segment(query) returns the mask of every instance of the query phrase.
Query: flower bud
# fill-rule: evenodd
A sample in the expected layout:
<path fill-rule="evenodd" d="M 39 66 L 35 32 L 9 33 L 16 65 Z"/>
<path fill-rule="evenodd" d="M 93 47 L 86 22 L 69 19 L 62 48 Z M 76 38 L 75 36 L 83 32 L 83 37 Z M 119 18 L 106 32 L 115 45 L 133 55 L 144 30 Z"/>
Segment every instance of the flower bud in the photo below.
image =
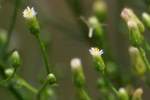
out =
<path fill-rule="evenodd" d="M 142 15 L 142 17 L 143 21 L 148 28 L 150 28 L 150 15 L 148 13 L 144 12 Z"/>
<path fill-rule="evenodd" d="M 56 82 L 56 78 L 54 74 L 50 73 L 49 75 L 48 73 L 47 80 L 50 84 L 55 84 Z"/>
<path fill-rule="evenodd" d="M 6 70 L 5 68 L 5 73 L 8 77 L 13 75 L 14 71 L 14 68 L 7 68 Z"/>
<path fill-rule="evenodd" d="M 143 33 L 145 29 L 143 24 L 135 14 L 132 10 L 133 9 L 126 8 L 125 7 L 121 13 L 122 20 L 123 19 L 126 23 L 127 25 L 128 23 L 128 21 L 134 21 L 132 22 L 136 23 L 137 27 L 141 33 Z"/>
<path fill-rule="evenodd" d="M 129 38 L 130 40 L 132 45 L 137 46 L 141 45 L 143 41 L 143 37 L 141 33 L 140 32 L 140 31 L 136 22 L 132 20 L 129 20 L 127 24 L 129 29 Z"/>
<path fill-rule="evenodd" d="M 135 90 L 132 97 L 132 100 L 142 100 L 142 96 L 143 92 L 142 88 L 139 88 Z"/>
<path fill-rule="evenodd" d="M 104 20 L 106 17 L 107 11 L 107 7 L 106 3 L 102 0 L 95 0 L 94 4 L 93 5 L 93 10 L 95 14 L 100 21 L 104 21 Z"/>
<path fill-rule="evenodd" d="M 84 83 L 85 83 L 85 79 L 82 67 L 81 60 L 78 58 L 74 58 L 72 59 L 70 65 L 71 63 L 71 67 L 73 75 L 74 84 L 78 87 L 83 87 Z"/>
<path fill-rule="evenodd" d="M 128 27 L 129 31 L 129 37 L 132 44 L 132 45 L 137 46 L 141 45 L 143 42 L 143 35 L 140 33 L 143 33 L 145 29 L 144 30 L 144 25 L 143 24 L 139 19 L 134 13 L 131 9 L 127 8 L 124 8 L 122 12 L 121 11 L 121 16 L 126 23 Z"/>
<path fill-rule="evenodd" d="M 124 88 L 120 88 L 118 92 L 119 100 L 129 100 L 129 96 L 127 92 Z"/>
<path fill-rule="evenodd" d="M 134 47 L 130 47 L 129 49 L 129 53 L 131 61 L 133 67 L 133 71 L 138 75 L 141 76 L 145 74 L 146 70 L 146 66 L 142 58 L 138 49 L 139 48 Z"/>
<path fill-rule="evenodd" d="M 6 31 L 4 30 L 0 30 L 0 46 L 4 46 L 7 42 L 8 40 L 8 36 Z"/>
<path fill-rule="evenodd" d="M 21 63 L 21 59 L 19 54 L 18 51 L 15 50 L 15 52 L 14 50 L 10 56 L 9 60 L 10 64 L 14 67 L 19 67 Z"/>
<path fill-rule="evenodd" d="M 95 66 L 97 71 L 104 71 L 105 67 L 106 67 L 103 60 L 101 55 L 103 54 L 103 50 L 99 50 L 98 48 L 91 47 L 93 48 L 89 49 L 90 54 L 92 55 Z"/>

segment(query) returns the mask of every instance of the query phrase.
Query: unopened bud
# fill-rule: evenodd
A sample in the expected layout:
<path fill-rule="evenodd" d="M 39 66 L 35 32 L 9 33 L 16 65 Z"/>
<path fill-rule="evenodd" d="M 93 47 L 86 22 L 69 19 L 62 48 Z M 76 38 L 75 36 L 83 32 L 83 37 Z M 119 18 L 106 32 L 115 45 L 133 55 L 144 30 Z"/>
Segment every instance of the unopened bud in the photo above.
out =
<path fill-rule="evenodd" d="M 106 3 L 102 0 L 95 0 L 94 4 L 93 5 L 93 10 L 95 14 L 101 22 L 102 21 L 106 18 L 107 11 L 107 7 Z"/>
<path fill-rule="evenodd" d="M 148 13 L 144 12 L 142 15 L 142 17 L 143 21 L 148 28 L 150 28 L 150 15 Z"/>
<path fill-rule="evenodd" d="M 55 84 L 56 82 L 56 78 L 54 74 L 50 73 L 49 75 L 48 73 L 47 80 L 50 84 Z"/>
<path fill-rule="evenodd" d="M 142 88 L 139 88 L 135 90 L 132 97 L 132 100 L 142 100 L 142 96 L 143 92 Z"/>
<path fill-rule="evenodd" d="M 74 83 L 77 87 L 82 87 L 84 85 L 85 81 L 85 79 L 82 67 L 81 62 L 82 61 L 78 58 L 73 58 L 71 61 L 71 66 L 73 75 L 73 79 Z"/>
<path fill-rule="evenodd" d="M 141 33 L 143 33 L 145 29 L 143 24 L 135 14 L 132 9 L 126 8 L 125 7 L 121 13 L 122 20 L 123 19 L 126 23 L 127 25 L 128 23 L 128 21 L 132 21 L 136 23 L 137 27 Z"/>
<path fill-rule="evenodd" d="M 143 42 L 143 38 L 142 34 L 141 34 L 137 24 L 135 21 L 131 20 L 129 20 L 127 24 L 129 29 L 129 37 L 132 44 L 132 45 L 137 46 L 141 45 Z"/>
<path fill-rule="evenodd" d="M 18 51 L 15 50 L 15 52 L 14 50 L 10 56 L 9 61 L 13 67 L 19 67 L 21 63 L 21 59 L 19 54 Z"/>
<path fill-rule="evenodd" d="M 129 100 L 129 96 L 126 90 L 127 89 L 121 88 L 120 88 L 118 92 L 119 100 Z"/>
<path fill-rule="evenodd" d="M 76 70 L 80 69 L 82 65 L 81 64 L 81 60 L 78 58 L 73 58 L 70 63 L 72 70 Z"/>
<path fill-rule="evenodd" d="M 8 68 L 5 70 L 5 74 L 8 76 L 12 76 L 12 75 L 14 72 L 14 68 Z"/>
<path fill-rule="evenodd" d="M 136 74 L 141 76 L 145 74 L 146 70 L 146 67 L 144 62 L 138 49 L 139 48 L 134 47 L 130 47 L 129 49 L 129 53 L 130 57 L 134 72 L 136 72 Z"/>

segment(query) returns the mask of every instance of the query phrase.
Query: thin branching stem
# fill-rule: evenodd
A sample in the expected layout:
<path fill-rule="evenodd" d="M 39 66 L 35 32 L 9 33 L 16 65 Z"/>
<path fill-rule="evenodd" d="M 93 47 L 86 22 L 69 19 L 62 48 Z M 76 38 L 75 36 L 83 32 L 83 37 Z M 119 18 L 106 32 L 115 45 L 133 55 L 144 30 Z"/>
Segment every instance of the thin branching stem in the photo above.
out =
<path fill-rule="evenodd" d="M 17 15 L 18 11 L 20 6 L 21 0 L 15 0 L 14 4 L 14 8 L 12 18 L 10 22 L 9 28 L 8 31 L 8 40 L 6 45 L 6 49 L 8 47 L 11 39 L 13 29 L 14 29 L 16 23 Z"/>
<path fill-rule="evenodd" d="M 50 72 L 48 60 L 48 56 L 46 50 L 44 43 L 42 40 L 41 36 L 39 35 L 40 34 L 36 35 L 36 37 L 39 43 L 41 51 L 45 65 L 45 68 L 48 75 Z"/>

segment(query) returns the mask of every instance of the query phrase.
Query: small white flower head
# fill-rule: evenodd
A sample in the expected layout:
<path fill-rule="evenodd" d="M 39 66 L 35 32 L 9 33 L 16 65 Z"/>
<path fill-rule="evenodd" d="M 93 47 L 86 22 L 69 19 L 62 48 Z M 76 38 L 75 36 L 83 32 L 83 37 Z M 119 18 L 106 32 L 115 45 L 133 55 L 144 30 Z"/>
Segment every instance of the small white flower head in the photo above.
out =
<path fill-rule="evenodd" d="M 121 17 L 125 20 L 128 21 L 130 19 L 131 15 L 133 12 L 132 10 L 128 8 L 124 8 L 121 13 Z"/>
<path fill-rule="evenodd" d="M 93 56 L 100 56 L 104 53 L 103 50 L 99 50 L 99 49 L 95 47 L 91 47 L 93 48 L 89 49 L 90 54 Z"/>
<path fill-rule="evenodd" d="M 28 6 L 23 12 L 23 17 L 27 19 L 31 19 L 36 16 L 37 12 L 36 13 L 33 7 L 31 8 Z"/>
<path fill-rule="evenodd" d="M 81 60 L 78 58 L 73 58 L 70 63 L 72 69 L 74 70 L 75 69 L 79 69 L 77 68 L 81 67 Z"/>

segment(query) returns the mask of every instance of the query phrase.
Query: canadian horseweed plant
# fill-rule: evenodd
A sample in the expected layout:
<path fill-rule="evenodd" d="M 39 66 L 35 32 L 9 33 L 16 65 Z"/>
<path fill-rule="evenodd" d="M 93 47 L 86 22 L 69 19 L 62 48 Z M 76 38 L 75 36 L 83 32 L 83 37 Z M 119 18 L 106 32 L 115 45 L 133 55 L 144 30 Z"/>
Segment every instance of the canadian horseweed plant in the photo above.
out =
<path fill-rule="evenodd" d="M 136 15 L 136 13 L 133 9 L 126 7 L 123 8 L 120 14 L 120 18 L 122 21 L 127 31 L 126 31 L 129 43 L 127 51 L 129 56 L 130 66 L 127 70 L 116 61 L 114 56 L 112 50 L 110 50 L 110 45 L 107 32 L 108 32 L 107 28 L 108 24 L 104 25 L 107 22 L 109 10 L 105 0 L 93 0 L 92 11 L 92 16 L 86 18 L 82 16 L 82 11 L 80 11 L 81 5 L 81 0 L 70 0 L 71 2 L 68 1 L 76 16 L 82 19 L 78 23 L 83 31 L 84 32 L 85 28 L 80 24 L 85 24 L 87 32 L 86 37 L 90 41 L 92 45 L 87 51 L 90 56 L 93 63 L 93 70 L 95 70 L 98 75 L 95 84 L 97 90 L 95 94 L 100 94 L 97 100 L 144 100 L 143 95 L 145 93 L 145 89 L 142 87 L 150 88 L 150 64 L 149 59 L 150 45 L 148 41 L 144 35 L 146 29 L 149 30 L 150 28 L 150 15 L 148 11 L 143 12 L 140 17 Z M 8 89 L 14 96 L 16 100 L 60 100 L 59 95 L 56 90 L 61 85 L 59 82 L 59 78 L 53 70 L 49 62 L 46 45 L 41 35 L 42 30 L 40 26 L 40 22 L 37 17 L 38 13 L 34 8 L 28 6 L 23 10 L 22 8 L 22 18 L 23 18 L 27 28 L 33 37 L 37 40 L 41 53 L 42 60 L 46 75 L 41 81 L 40 86 L 38 87 L 32 85 L 19 75 L 18 72 L 23 61 L 19 52 L 21 52 L 16 49 L 10 50 L 8 48 L 13 29 L 17 20 L 18 10 L 20 6 L 21 2 L 20 0 L 15 0 L 15 6 L 12 19 L 8 32 L 4 30 L 0 29 L 0 79 L 0 86 Z M 87 86 L 88 83 L 86 73 L 84 70 L 85 67 L 80 58 L 79 57 L 70 59 L 70 64 L 72 76 L 72 80 L 75 91 L 75 95 L 74 100 L 95 100 L 95 96 L 93 97 Z"/>

